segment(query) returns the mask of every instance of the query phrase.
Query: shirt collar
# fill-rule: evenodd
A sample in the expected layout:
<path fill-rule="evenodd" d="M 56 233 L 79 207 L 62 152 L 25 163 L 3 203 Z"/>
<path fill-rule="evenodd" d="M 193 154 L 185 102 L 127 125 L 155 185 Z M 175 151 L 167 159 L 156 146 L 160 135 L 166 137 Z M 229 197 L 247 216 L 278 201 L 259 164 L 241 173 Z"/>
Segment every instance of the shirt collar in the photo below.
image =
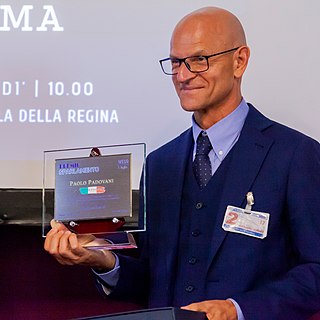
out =
<path fill-rule="evenodd" d="M 208 136 L 213 148 L 213 150 L 218 158 L 222 161 L 227 154 L 238 139 L 248 113 L 249 109 L 248 105 L 244 99 L 242 99 L 238 107 L 231 113 L 216 123 L 205 131 Z M 193 137 L 196 143 L 197 138 L 201 131 L 203 131 L 196 122 L 193 115 L 192 119 L 192 123 Z"/>

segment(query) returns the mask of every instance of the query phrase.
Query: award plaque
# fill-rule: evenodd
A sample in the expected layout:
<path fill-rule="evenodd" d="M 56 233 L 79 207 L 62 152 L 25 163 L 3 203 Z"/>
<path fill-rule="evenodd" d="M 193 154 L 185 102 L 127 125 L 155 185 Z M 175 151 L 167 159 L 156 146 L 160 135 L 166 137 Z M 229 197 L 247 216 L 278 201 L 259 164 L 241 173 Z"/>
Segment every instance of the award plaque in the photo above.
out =
<path fill-rule="evenodd" d="M 50 222 L 53 218 L 57 222 L 63 223 L 65 227 L 76 234 L 82 246 L 92 249 L 112 249 L 135 248 L 136 246 L 132 232 L 145 231 L 145 182 L 144 169 L 146 153 L 146 145 L 142 143 L 105 146 L 90 148 L 82 148 L 44 151 L 43 180 L 43 201 L 42 228 L 44 238 L 50 229 Z"/>

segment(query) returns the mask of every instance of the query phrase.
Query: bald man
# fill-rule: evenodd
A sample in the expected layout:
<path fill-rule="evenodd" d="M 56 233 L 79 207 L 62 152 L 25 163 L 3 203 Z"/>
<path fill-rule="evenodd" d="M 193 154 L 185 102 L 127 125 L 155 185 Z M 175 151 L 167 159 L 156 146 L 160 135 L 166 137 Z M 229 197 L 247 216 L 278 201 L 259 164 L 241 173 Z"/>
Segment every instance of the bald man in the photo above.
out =
<path fill-rule="evenodd" d="M 140 258 L 136 259 L 103 251 L 92 251 L 82 248 L 80 238 L 66 230 L 63 225 L 55 223 L 46 240 L 45 247 L 61 264 L 84 264 L 93 267 L 101 290 L 112 297 L 135 300 L 147 298 L 149 307 L 177 306 L 192 310 L 205 312 L 209 320 L 218 319 L 244 319 L 248 320 L 277 319 L 307 319 L 320 309 L 320 216 L 316 210 L 320 205 L 320 150 L 318 142 L 302 134 L 268 119 L 243 99 L 241 91 L 241 80 L 247 66 L 250 53 L 242 26 L 238 19 L 228 11 L 210 6 L 196 11 L 183 18 L 174 29 L 171 41 L 170 57 L 160 60 L 162 71 L 171 77 L 183 109 L 193 113 L 192 127 L 148 156 L 146 169 L 147 181 L 147 229 L 141 245 L 142 251 Z"/>

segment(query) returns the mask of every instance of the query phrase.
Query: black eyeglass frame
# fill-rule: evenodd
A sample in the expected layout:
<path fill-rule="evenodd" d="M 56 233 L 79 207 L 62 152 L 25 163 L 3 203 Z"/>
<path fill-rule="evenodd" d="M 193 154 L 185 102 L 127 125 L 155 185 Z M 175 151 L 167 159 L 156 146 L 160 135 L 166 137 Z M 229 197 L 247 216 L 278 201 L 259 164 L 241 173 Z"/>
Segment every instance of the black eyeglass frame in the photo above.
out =
<path fill-rule="evenodd" d="M 238 50 L 241 47 L 236 47 L 231 49 L 217 53 L 211 54 L 212 55 L 207 55 L 191 56 L 183 58 L 174 58 L 174 59 L 169 57 L 164 59 L 159 60 L 160 65 L 163 72 L 167 75 L 175 75 L 179 72 L 171 73 L 166 72 L 162 64 L 164 62 L 170 60 L 174 60 L 179 62 L 179 69 L 182 63 L 184 63 L 188 70 L 193 73 L 201 73 L 207 71 L 209 68 L 209 64 L 208 60 L 209 58 L 224 54 L 234 51 Z M 207 67 L 205 70 L 199 71 L 193 71 L 190 69 L 190 65 L 186 62 L 187 59 L 194 58 L 198 58 L 201 57 L 206 59 Z"/>

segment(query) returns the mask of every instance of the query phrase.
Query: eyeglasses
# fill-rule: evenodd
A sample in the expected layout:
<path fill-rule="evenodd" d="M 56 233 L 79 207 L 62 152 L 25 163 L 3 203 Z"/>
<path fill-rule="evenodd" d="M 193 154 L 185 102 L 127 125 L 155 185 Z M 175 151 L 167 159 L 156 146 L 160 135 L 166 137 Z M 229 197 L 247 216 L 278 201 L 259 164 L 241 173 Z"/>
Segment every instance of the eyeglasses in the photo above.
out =
<path fill-rule="evenodd" d="M 180 58 L 167 58 L 159 60 L 162 70 L 166 75 L 176 75 L 182 63 L 184 63 L 189 71 L 193 73 L 199 73 L 207 71 L 209 68 L 209 64 L 208 59 L 212 57 L 228 53 L 236 50 L 241 47 L 237 47 L 231 49 L 210 55 L 204 55 L 194 56 L 178 59 Z"/>

